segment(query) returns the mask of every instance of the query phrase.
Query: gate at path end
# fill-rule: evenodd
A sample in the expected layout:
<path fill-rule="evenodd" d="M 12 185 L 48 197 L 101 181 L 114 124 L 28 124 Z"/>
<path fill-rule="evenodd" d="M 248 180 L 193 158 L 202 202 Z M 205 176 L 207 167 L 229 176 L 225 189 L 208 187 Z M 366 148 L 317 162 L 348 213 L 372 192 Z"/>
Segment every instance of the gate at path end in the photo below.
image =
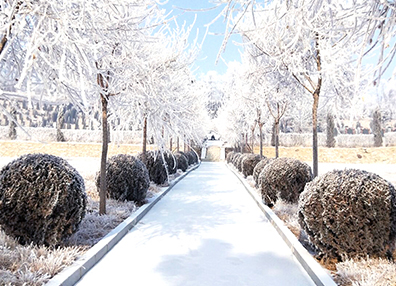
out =
<path fill-rule="evenodd" d="M 225 149 L 226 147 L 223 141 L 217 140 L 207 140 L 204 144 L 202 148 L 201 156 L 201 160 L 204 161 L 216 162 L 225 160 Z"/>

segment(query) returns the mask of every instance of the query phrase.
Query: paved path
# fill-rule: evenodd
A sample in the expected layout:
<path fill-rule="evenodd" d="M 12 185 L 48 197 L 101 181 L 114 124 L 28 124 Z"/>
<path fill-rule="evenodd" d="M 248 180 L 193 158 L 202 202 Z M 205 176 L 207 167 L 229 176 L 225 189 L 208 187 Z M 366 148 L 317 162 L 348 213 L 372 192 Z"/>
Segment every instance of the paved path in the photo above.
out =
<path fill-rule="evenodd" d="M 284 285 L 315 285 L 293 257 L 289 249 L 246 191 L 239 181 L 223 163 L 205 163 L 177 184 L 110 252 L 75 285 L 157 285 L 176 285 L 181 286 L 192 285 L 207 286 L 230 285 L 234 286 L 243 285 Z"/>

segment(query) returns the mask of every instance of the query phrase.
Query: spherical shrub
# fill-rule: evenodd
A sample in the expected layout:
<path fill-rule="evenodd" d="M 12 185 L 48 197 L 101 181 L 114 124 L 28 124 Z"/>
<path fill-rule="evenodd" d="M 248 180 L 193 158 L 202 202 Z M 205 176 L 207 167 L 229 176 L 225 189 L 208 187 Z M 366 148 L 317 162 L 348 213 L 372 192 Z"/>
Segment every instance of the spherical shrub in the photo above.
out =
<path fill-rule="evenodd" d="M 242 173 L 245 177 L 253 175 L 253 170 L 254 168 L 261 159 L 261 155 L 249 154 L 244 157 L 245 158 L 241 161 L 241 165 Z"/>
<path fill-rule="evenodd" d="M 21 244 L 31 244 L 52 246 L 57 245 L 76 231 L 85 214 L 87 200 L 85 190 L 84 181 L 77 171 L 62 158 L 45 154 L 27 154 L 11 162 L 0 171 L 0 224 L 6 234 L 18 239 Z"/>
<path fill-rule="evenodd" d="M 172 174 L 176 173 L 177 169 L 177 161 L 173 154 L 169 151 L 165 151 L 163 154 L 165 160 L 167 165 L 169 174 Z"/>
<path fill-rule="evenodd" d="M 232 158 L 232 164 L 233 164 L 236 169 L 238 164 L 239 159 L 242 155 L 242 153 L 235 153 Z"/>
<path fill-rule="evenodd" d="M 174 154 L 175 158 L 177 162 L 177 168 L 182 170 L 184 173 L 187 169 L 189 164 L 188 165 L 188 160 L 186 156 L 185 156 L 183 152 L 178 152 Z"/>
<path fill-rule="evenodd" d="M 261 159 L 259 163 L 257 163 L 253 170 L 253 178 L 256 184 L 257 186 L 259 182 L 259 176 L 262 171 L 266 165 L 270 163 L 270 162 L 275 159 L 271 158 L 267 158 L 265 157 Z"/>
<path fill-rule="evenodd" d="M 193 151 L 189 151 L 186 153 L 185 154 L 188 159 L 189 165 L 192 165 L 198 163 L 198 158 L 197 154 Z"/>
<path fill-rule="evenodd" d="M 232 151 L 228 153 L 226 157 L 226 161 L 229 165 L 232 161 L 233 159 L 233 157 L 236 153 L 233 151 Z"/>
<path fill-rule="evenodd" d="M 252 154 L 245 153 L 243 154 L 237 159 L 236 163 L 236 167 L 240 173 L 241 171 L 242 173 L 242 163 L 245 158 L 250 155 Z"/>
<path fill-rule="evenodd" d="M 258 186 L 261 192 L 263 200 L 268 206 L 273 206 L 279 197 L 286 202 L 297 203 L 300 194 L 304 189 L 306 183 L 312 180 L 312 173 L 311 169 L 307 164 L 295 159 L 289 158 L 277 158 L 268 164 L 262 171 L 259 176 L 259 182 Z"/>
<path fill-rule="evenodd" d="M 395 245 L 396 229 L 396 195 L 395 188 L 388 182 L 375 174 L 360 170 L 349 169 L 342 171 L 334 170 L 314 179 L 311 183 L 307 184 L 299 200 L 299 223 L 308 236 L 310 240 L 325 257 L 337 259 L 372 256 L 382 257 L 391 255 Z"/>
<path fill-rule="evenodd" d="M 137 203 L 143 202 L 146 197 L 150 182 L 147 168 L 142 161 L 131 155 L 120 154 L 112 157 L 108 160 L 106 167 L 107 195 L 110 198 L 120 201 L 133 201 Z M 96 185 L 99 190 L 100 182 L 100 172 L 99 172 L 96 179 Z"/>
<path fill-rule="evenodd" d="M 146 154 L 146 160 L 145 164 L 147 168 L 149 175 L 150 180 L 154 182 L 155 184 L 160 185 L 164 184 L 167 180 L 168 177 L 166 168 L 160 152 L 158 151 L 147 151 Z M 139 159 L 142 160 L 143 155 L 141 152 L 138 156 Z"/>

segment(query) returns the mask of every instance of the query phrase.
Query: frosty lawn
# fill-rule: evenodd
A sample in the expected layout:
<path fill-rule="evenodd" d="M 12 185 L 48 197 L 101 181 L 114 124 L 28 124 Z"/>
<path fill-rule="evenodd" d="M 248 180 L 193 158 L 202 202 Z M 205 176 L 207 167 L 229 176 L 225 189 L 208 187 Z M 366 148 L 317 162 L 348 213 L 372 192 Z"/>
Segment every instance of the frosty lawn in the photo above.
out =
<path fill-rule="evenodd" d="M 309 277 L 294 258 L 288 247 L 243 188 L 242 184 L 226 167 L 223 163 L 203 163 L 200 167 L 184 179 L 151 210 L 102 260 L 83 277 L 77 285 L 124 285 L 130 280 L 135 284 L 154 285 L 314 285 Z"/>

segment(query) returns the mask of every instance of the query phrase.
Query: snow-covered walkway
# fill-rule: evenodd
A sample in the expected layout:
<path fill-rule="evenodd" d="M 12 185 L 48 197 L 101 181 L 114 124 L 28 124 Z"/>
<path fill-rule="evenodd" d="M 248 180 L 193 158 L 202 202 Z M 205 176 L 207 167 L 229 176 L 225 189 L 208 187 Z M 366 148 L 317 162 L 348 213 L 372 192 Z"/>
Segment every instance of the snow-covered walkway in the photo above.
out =
<path fill-rule="evenodd" d="M 87 285 L 178 285 L 182 286 L 191 285 L 207 286 L 230 285 L 283 285 L 315 285 L 295 259 L 287 246 L 243 187 L 240 182 L 223 163 L 215 163 L 203 162 L 200 167 L 177 184 L 115 247 L 75 285 Z"/>

